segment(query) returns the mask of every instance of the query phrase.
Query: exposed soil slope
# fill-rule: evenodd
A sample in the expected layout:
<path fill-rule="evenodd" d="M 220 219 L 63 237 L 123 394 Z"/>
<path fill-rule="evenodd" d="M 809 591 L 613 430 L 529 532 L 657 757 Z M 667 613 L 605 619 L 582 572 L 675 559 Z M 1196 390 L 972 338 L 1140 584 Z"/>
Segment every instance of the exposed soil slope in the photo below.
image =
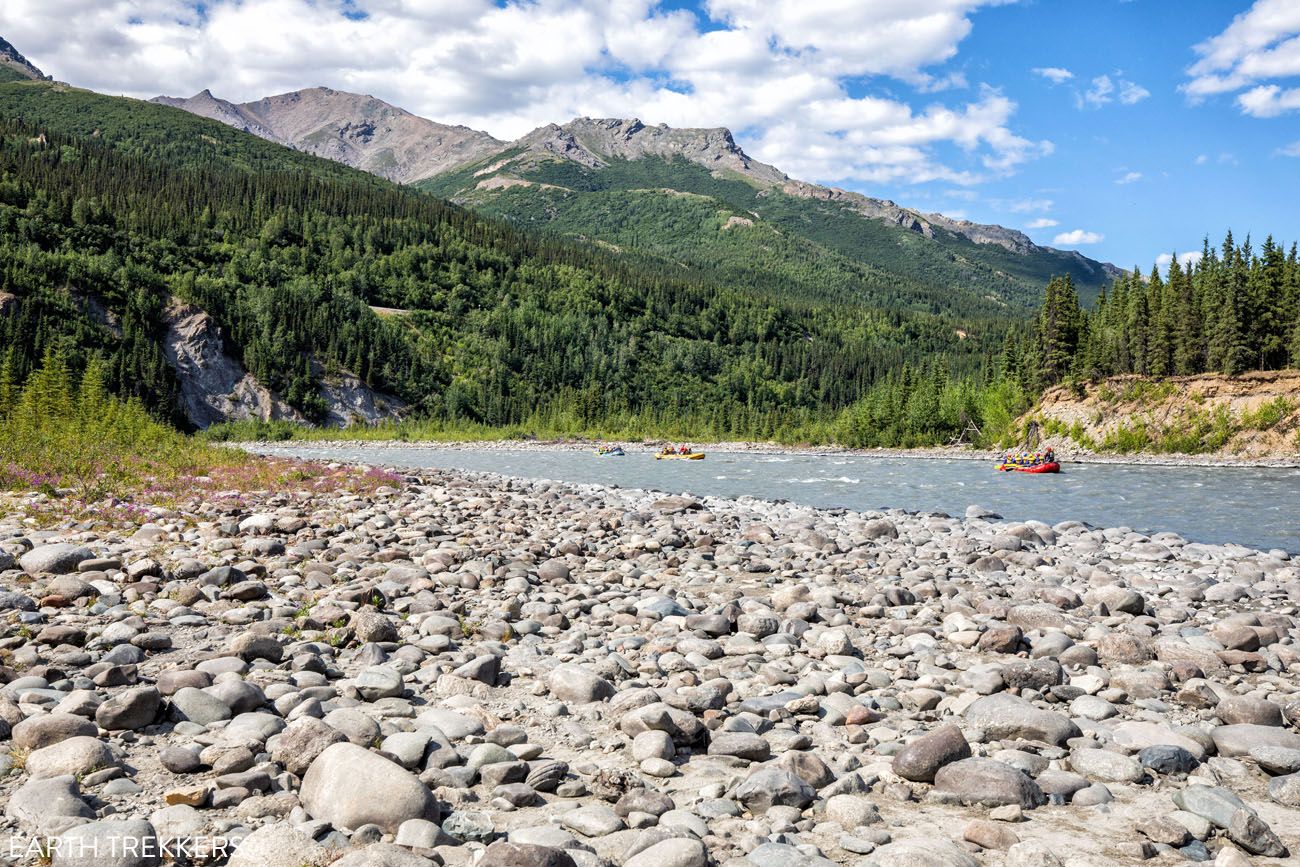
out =
<path fill-rule="evenodd" d="M 1215 374 L 1166 378 L 1158 380 L 1136 376 L 1115 377 L 1083 386 L 1083 394 L 1062 385 L 1045 392 L 1038 406 L 1021 420 L 1025 424 L 1037 421 L 1047 442 L 1065 454 L 1086 452 L 1145 452 L 1201 454 L 1254 459 L 1294 457 L 1300 452 L 1300 370 L 1249 373 L 1233 377 Z"/>

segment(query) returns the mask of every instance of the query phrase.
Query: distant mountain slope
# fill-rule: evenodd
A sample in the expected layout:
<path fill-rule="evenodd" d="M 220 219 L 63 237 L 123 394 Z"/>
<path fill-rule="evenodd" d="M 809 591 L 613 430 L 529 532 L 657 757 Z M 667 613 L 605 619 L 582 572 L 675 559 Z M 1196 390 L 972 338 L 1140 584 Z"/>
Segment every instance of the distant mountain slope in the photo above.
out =
<path fill-rule="evenodd" d="M 745 154 L 727 130 L 648 127 L 635 120 L 581 118 L 563 126 L 543 126 L 492 155 L 422 183 L 425 189 L 527 226 L 545 228 L 667 258 L 692 267 L 722 268 L 730 279 L 770 284 L 789 265 L 771 252 L 778 248 L 819 262 L 817 269 L 803 271 L 802 293 L 830 285 L 852 293 L 854 279 L 860 279 L 861 298 L 879 297 L 878 288 L 887 283 L 889 303 L 914 308 L 957 311 L 965 315 L 1026 310 L 1038 303 L 1043 285 L 1053 275 L 1070 274 L 1087 300 L 1122 271 L 1073 252 L 1038 246 L 1019 231 L 920 213 L 888 201 L 795 180 Z"/>
<path fill-rule="evenodd" d="M 1074 252 L 1039 246 L 1020 231 L 925 213 L 851 191 L 803 182 L 747 155 L 726 128 L 677 129 L 633 119 L 575 119 L 563 125 L 548 124 L 507 145 L 484 133 L 425 120 L 370 97 L 315 87 L 236 106 L 205 92 L 184 101 L 160 96 L 157 101 L 198 113 L 262 136 L 402 182 L 417 182 L 435 193 L 531 226 L 541 226 L 655 256 L 664 256 L 690 238 L 698 255 L 685 248 L 671 255 L 681 265 L 709 267 L 714 238 L 691 232 L 662 240 L 650 224 L 662 222 L 654 213 L 683 205 L 661 199 L 675 192 L 694 192 L 716 199 L 725 216 L 758 221 L 777 232 L 793 233 L 864 269 L 944 293 L 951 291 L 984 299 L 986 306 L 1025 310 L 1037 302 L 1043 284 L 1054 274 L 1070 274 L 1086 301 L 1123 272 Z M 633 208 L 619 217 L 620 231 L 612 231 L 605 221 L 585 222 L 579 218 L 605 207 L 586 200 L 592 192 L 634 192 L 633 182 L 662 192 L 617 200 L 616 207 Z M 757 280 L 751 268 L 732 275 Z"/>
<path fill-rule="evenodd" d="M 268 97 L 254 102 L 237 104 L 215 97 L 207 90 L 187 99 L 160 96 L 152 100 L 225 123 L 263 138 L 373 173 L 400 183 L 412 183 L 471 162 L 499 149 L 505 145 L 487 134 L 464 127 L 440 124 L 419 117 L 376 98 L 318 87 Z"/>
<path fill-rule="evenodd" d="M 517 229 L 412 189 L 164 105 L 98 94 L 56 83 L 24 80 L 0 84 L 0 175 L 8 179 L 0 217 L 0 354 L 14 380 L 23 381 L 48 350 L 60 351 L 76 370 L 94 353 L 104 358 L 114 392 L 139 396 L 151 410 L 197 426 L 218 418 L 249 416 L 340 420 L 390 411 L 404 404 L 422 417 L 533 429 L 653 431 L 662 436 L 827 437 L 840 414 L 881 378 L 975 376 L 1002 343 L 1007 320 L 963 318 L 862 301 L 855 281 L 844 301 L 718 279 L 720 273 Z M 822 268 L 825 257 L 815 250 L 786 267 Z"/>
<path fill-rule="evenodd" d="M 0 37 L 0 82 L 23 79 L 41 80 L 48 78 L 45 74 L 23 56 L 14 46 L 4 39 Z"/>

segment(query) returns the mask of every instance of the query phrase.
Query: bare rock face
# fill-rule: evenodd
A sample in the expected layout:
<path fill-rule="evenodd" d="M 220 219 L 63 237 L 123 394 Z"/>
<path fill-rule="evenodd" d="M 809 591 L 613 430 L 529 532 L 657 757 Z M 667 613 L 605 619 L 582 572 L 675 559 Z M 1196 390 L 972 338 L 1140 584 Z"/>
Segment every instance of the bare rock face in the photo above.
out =
<path fill-rule="evenodd" d="M 402 414 L 409 406 L 396 396 L 376 391 L 368 386 L 353 374 L 347 371 L 327 372 L 318 363 L 313 363 L 313 369 L 319 378 L 320 392 L 325 401 L 327 408 L 324 424 L 343 428 L 358 423 L 368 424 Z"/>
<path fill-rule="evenodd" d="M 42 80 L 50 78 L 34 65 L 10 43 L 0 37 L 0 66 L 13 71 L 25 78 L 36 80 Z"/>
<path fill-rule="evenodd" d="M 264 139 L 283 144 L 287 144 L 274 132 L 248 113 L 240 106 L 215 96 L 207 88 L 188 98 L 161 96 L 154 98 L 153 102 L 181 109 L 193 114 L 220 122 Z"/>
<path fill-rule="evenodd" d="M 593 118 L 577 118 L 562 126 L 551 124 L 535 130 L 512 144 L 511 148 L 523 147 L 534 152 L 554 155 L 594 168 L 601 167 L 616 159 L 635 160 L 653 156 L 666 159 L 681 158 L 715 171 L 728 172 L 770 185 L 786 182 L 787 177 L 776 168 L 753 159 L 737 145 L 730 131 L 724 128 L 672 128 L 662 124 L 648 127 L 638 119 Z"/>
<path fill-rule="evenodd" d="M 399 182 L 412 183 L 475 161 L 501 149 L 505 145 L 488 134 L 462 126 L 444 125 L 415 115 L 371 96 L 317 87 L 272 96 L 250 103 L 236 104 L 217 98 L 206 90 L 188 99 L 160 96 L 152 101 L 186 110 L 288 146 Z"/>
<path fill-rule="evenodd" d="M 224 421 L 252 419 L 305 421 L 301 414 L 280 400 L 243 368 L 241 363 L 226 353 L 219 326 L 205 311 L 193 305 L 174 303 L 165 312 L 164 319 L 167 329 L 163 347 L 165 356 L 175 371 L 181 386 L 181 408 L 190 422 L 201 428 Z"/>

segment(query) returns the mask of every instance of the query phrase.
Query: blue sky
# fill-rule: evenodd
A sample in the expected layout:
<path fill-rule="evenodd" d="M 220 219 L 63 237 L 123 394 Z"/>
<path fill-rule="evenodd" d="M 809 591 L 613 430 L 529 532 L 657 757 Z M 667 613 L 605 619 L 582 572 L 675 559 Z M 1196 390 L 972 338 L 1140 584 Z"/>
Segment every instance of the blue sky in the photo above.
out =
<path fill-rule="evenodd" d="M 1205 235 L 1217 244 L 1225 232 L 1300 240 L 1300 7 L 1298 0 L 615 0 L 204 0 L 2 0 L 0 33 L 55 78 L 109 93 L 187 96 L 205 88 L 236 102 L 317 85 L 370 94 L 441 122 L 462 123 L 506 139 L 579 115 L 631 117 L 678 126 L 729 126 L 745 150 L 798 178 L 842 186 L 927 211 L 1023 229 L 1039 243 L 1072 248 L 1119 265 L 1148 267 L 1160 253 L 1198 251 Z"/>
<path fill-rule="evenodd" d="M 1058 226 L 1028 231 L 1036 241 L 1049 244 L 1061 232 L 1081 229 L 1102 234 L 1104 240 L 1078 249 L 1124 266 L 1149 266 L 1158 253 L 1199 251 L 1203 235 L 1216 245 L 1227 231 L 1300 241 L 1300 157 L 1283 155 L 1300 137 L 1300 114 L 1256 118 L 1242 111 L 1231 94 L 1216 95 L 1194 105 L 1180 88 L 1189 84 L 1188 68 L 1199 59 L 1192 47 L 1221 32 L 1252 4 L 1201 0 L 1170 2 L 1095 0 L 1088 2 L 1034 2 L 982 9 L 973 16 L 973 31 L 948 67 L 965 70 L 968 79 L 992 82 L 1018 103 L 1014 126 L 1026 138 L 1052 140 L 1053 153 L 1021 167 L 1015 174 L 977 187 L 978 200 L 965 204 L 942 184 L 923 185 L 936 210 L 963 210 L 973 219 L 1025 226 L 1031 223 L 1008 206 L 1012 203 L 1039 205 L 1032 218 L 1057 220 Z M 1099 106 L 1080 99 L 1100 75 L 1136 82 L 1150 95 L 1128 106 L 1115 99 Z M 1031 69 L 1064 68 L 1075 76 L 1059 85 Z"/>

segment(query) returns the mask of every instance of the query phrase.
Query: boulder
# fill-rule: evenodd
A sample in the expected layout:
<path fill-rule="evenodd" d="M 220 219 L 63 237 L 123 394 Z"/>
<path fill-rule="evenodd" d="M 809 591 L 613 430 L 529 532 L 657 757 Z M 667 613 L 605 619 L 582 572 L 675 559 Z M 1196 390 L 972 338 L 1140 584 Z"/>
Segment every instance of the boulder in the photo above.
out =
<path fill-rule="evenodd" d="M 307 812 L 314 818 L 328 822 L 337 828 L 355 829 L 366 824 L 376 824 L 387 833 L 395 833 L 403 821 L 414 818 L 438 820 L 438 806 L 429 789 L 414 776 L 395 762 L 350 743 L 336 743 L 324 749 L 305 772 L 299 798 Z"/>

